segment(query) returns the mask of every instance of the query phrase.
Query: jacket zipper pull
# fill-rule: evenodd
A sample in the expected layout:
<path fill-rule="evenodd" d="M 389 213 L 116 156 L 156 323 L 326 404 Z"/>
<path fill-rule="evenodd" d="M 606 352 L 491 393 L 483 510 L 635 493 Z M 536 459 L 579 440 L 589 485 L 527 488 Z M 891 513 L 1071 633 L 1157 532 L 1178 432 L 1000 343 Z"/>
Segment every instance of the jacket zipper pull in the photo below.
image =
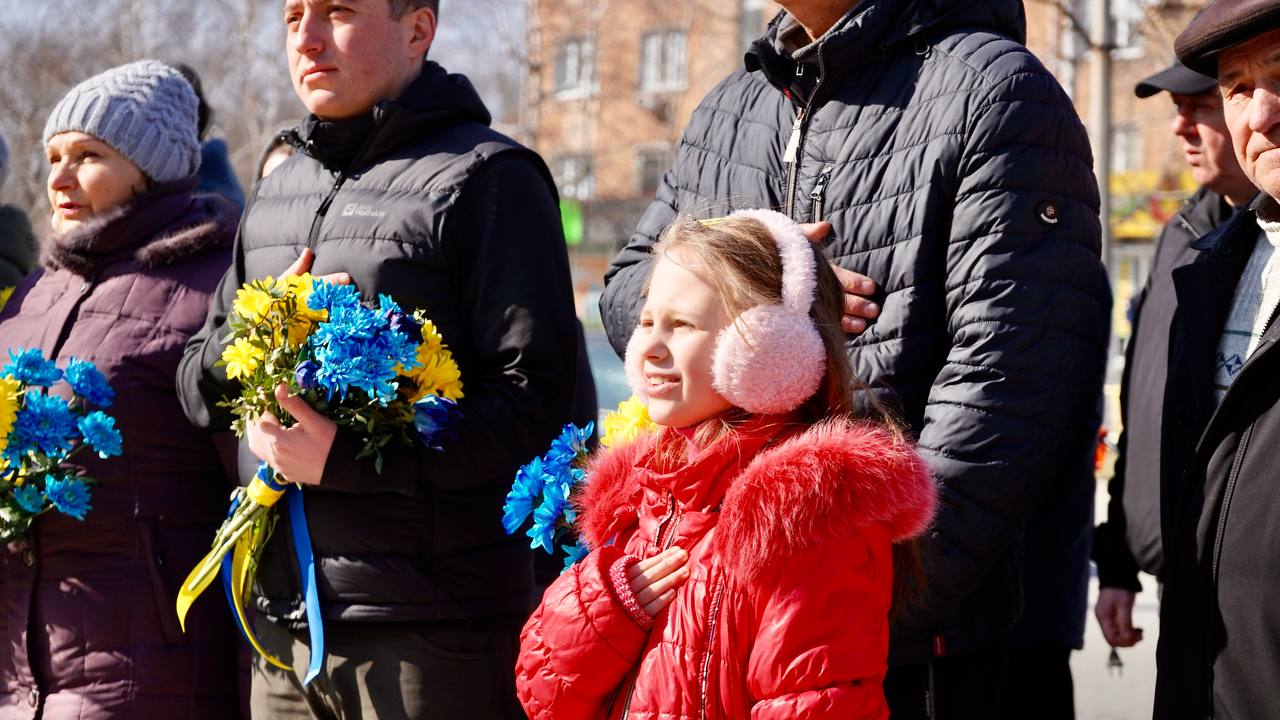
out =
<path fill-rule="evenodd" d="M 820 174 L 810 195 L 812 203 L 812 222 L 821 222 L 823 213 L 824 199 L 827 184 L 834 166 L 828 164 L 824 166 Z"/>
<path fill-rule="evenodd" d="M 797 112 L 790 136 L 784 152 L 784 163 L 791 164 L 796 164 L 802 132 L 802 127 L 805 113 L 804 108 L 799 108 Z"/>

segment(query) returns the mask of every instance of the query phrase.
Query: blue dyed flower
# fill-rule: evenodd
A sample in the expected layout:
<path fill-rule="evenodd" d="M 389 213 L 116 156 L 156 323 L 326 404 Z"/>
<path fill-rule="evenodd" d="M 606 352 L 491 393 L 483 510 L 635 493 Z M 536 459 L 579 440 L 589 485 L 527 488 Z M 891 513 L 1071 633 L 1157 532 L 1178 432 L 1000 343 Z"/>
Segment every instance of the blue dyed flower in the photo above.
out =
<path fill-rule="evenodd" d="M 308 298 L 307 303 L 309 309 L 317 311 L 325 310 L 331 312 L 339 308 L 345 308 L 358 307 L 360 303 L 359 293 L 354 286 L 334 284 L 318 279 L 313 279 L 312 291 Z"/>
<path fill-rule="evenodd" d="M 550 482 L 542 489 L 543 503 L 533 511 L 533 524 L 525 534 L 532 539 L 530 546 L 533 550 L 541 546 L 547 553 L 553 553 L 554 540 L 559 522 L 565 514 L 566 509 L 571 509 L 568 498 L 569 484 L 560 482 Z"/>
<path fill-rule="evenodd" d="M 562 572 L 567 570 L 572 566 L 586 557 L 591 551 L 580 541 L 571 545 L 561 545 L 561 549 L 566 553 L 565 564 Z"/>
<path fill-rule="evenodd" d="M 85 442 L 91 446 L 100 458 L 105 459 L 112 456 L 119 456 L 122 452 L 122 441 L 121 436 L 115 425 L 115 419 L 100 411 L 95 411 L 85 416 L 78 421 L 78 427 Z"/>
<path fill-rule="evenodd" d="M 65 372 L 65 379 L 70 385 L 74 393 L 93 405 L 100 407 L 111 407 L 115 394 L 104 376 L 92 362 L 71 358 Z"/>
<path fill-rule="evenodd" d="M 10 465 L 18 465 L 28 452 L 37 451 L 51 457 L 57 456 L 71 449 L 71 443 L 78 435 L 75 415 L 71 412 L 65 400 L 55 396 L 32 392 L 25 395 L 25 405 L 18 413 L 4 453 Z"/>
<path fill-rule="evenodd" d="M 311 360 L 306 360 L 298 365 L 295 371 L 295 378 L 299 387 L 305 390 L 313 390 L 320 386 L 316 378 L 320 368 L 319 364 Z"/>
<path fill-rule="evenodd" d="M 553 441 L 549 450 L 545 457 L 544 462 L 548 467 L 548 474 L 558 475 L 567 470 L 576 461 L 587 453 L 587 444 L 594 430 L 594 423 L 589 421 L 583 429 L 571 424 L 566 424 L 563 428 L 561 434 Z"/>
<path fill-rule="evenodd" d="M 28 513 L 32 514 L 36 514 L 42 511 L 44 507 L 44 497 L 39 488 L 32 484 L 28 483 L 16 489 L 13 493 L 13 497 L 18 506 Z"/>
<path fill-rule="evenodd" d="M 461 414 L 457 409 L 457 403 L 451 400 L 433 395 L 427 395 L 413 405 L 414 413 L 414 426 L 422 442 L 429 448 L 440 449 L 439 441 L 452 436 L 452 431 Z"/>
<path fill-rule="evenodd" d="M 1 370 L 0 374 L 12 376 L 20 382 L 29 386 L 49 387 L 62 378 L 62 373 L 52 361 L 45 359 L 39 349 L 19 349 L 9 351 L 10 362 Z"/>
<path fill-rule="evenodd" d="M 534 502 L 541 496 L 546 479 L 541 457 L 534 460 L 519 469 L 512 487 L 505 500 L 502 524 L 507 534 L 514 534 L 523 524 L 533 511 Z"/>
<path fill-rule="evenodd" d="M 90 490 L 88 485 L 80 479 L 74 478 L 57 478 L 53 476 L 46 476 L 45 495 L 59 512 L 79 520 L 83 520 L 86 513 L 91 509 L 90 502 Z"/>
<path fill-rule="evenodd" d="M 330 396 L 344 397 L 353 390 L 362 391 L 371 398 L 385 405 L 395 398 L 400 369 L 418 368 L 416 344 L 412 343 L 403 332 L 393 331 L 383 311 L 363 307 L 357 303 L 353 306 L 335 306 L 330 312 L 329 321 L 320 324 L 309 340 L 313 357 L 320 367 L 316 375 L 316 383 Z"/>

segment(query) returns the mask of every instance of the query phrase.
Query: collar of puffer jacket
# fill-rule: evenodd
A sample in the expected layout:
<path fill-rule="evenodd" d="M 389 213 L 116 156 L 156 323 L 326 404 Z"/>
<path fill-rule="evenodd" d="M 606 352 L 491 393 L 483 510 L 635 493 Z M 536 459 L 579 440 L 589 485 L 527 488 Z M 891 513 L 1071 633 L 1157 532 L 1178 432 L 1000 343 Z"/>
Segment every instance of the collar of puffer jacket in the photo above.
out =
<path fill-rule="evenodd" d="M 852 538 L 871 526 L 883 526 L 896 542 L 920 535 L 933 519 L 937 490 L 927 467 L 907 441 L 871 423 L 829 419 L 760 452 L 730 485 L 721 508 L 714 542 L 738 573 L 750 579 L 821 543 Z M 589 546 L 597 548 L 636 525 L 641 490 L 642 466 L 652 454 L 657 438 L 652 435 L 598 454 L 588 468 L 588 482 L 575 501 L 579 507 L 578 529 Z"/>
<path fill-rule="evenodd" d="M 239 213 L 233 203 L 218 195 L 192 195 L 193 181 L 165 186 L 118 207 L 69 232 L 50 234 L 42 264 L 52 269 L 64 268 L 84 278 L 94 274 L 106 263 L 132 258 L 145 268 L 152 269 L 169 265 L 191 256 L 231 247 L 238 222 Z"/>

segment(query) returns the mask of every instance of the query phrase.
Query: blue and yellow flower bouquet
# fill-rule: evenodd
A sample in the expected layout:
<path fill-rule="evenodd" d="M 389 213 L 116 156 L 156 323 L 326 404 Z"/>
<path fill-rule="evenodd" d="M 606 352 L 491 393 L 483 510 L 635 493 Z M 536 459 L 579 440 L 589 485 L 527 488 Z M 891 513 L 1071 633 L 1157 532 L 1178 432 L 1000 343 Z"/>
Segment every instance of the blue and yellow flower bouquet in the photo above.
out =
<path fill-rule="evenodd" d="M 63 371 L 35 349 L 10 350 L 8 363 L 0 370 L 0 542 L 7 542 L 25 533 L 38 516 L 55 511 L 82 521 L 90 509 L 91 489 L 98 482 L 69 463 L 77 454 L 88 449 L 105 459 L 122 454 L 122 439 L 113 418 L 100 410 L 113 404 L 114 392 L 102 374 L 91 362 L 71 358 Z M 64 381 L 72 390 L 71 400 L 49 393 L 50 388 Z"/>
<path fill-rule="evenodd" d="M 554 556 L 557 543 L 565 554 L 565 570 L 587 555 L 588 549 L 574 537 L 573 524 L 576 518 L 572 495 L 588 480 L 585 470 L 589 453 L 588 443 L 594 432 L 594 423 L 589 422 L 584 428 L 567 423 L 546 453 L 521 467 L 504 502 L 502 522 L 505 532 L 512 536 L 524 527 L 532 549 L 540 548 Z M 603 422 L 605 432 L 599 444 L 609 447 L 633 440 L 643 433 L 656 432 L 657 426 L 649 419 L 646 406 L 633 396 L 607 414 Z"/>
<path fill-rule="evenodd" d="M 438 449 L 458 417 L 456 401 L 464 397 L 459 369 L 439 331 L 421 310 L 407 313 L 387 295 L 380 296 L 377 307 L 364 306 L 355 287 L 331 284 L 305 274 L 250 282 L 238 291 L 228 322 L 230 331 L 220 364 L 226 367 L 228 379 L 240 381 L 240 395 L 223 402 L 235 417 L 233 428 L 242 436 L 248 423 L 268 411 L 286 425 L 294 422 L 274 398 L 274 390 L 280 383 L 338 425 L 354 431 L 364 442 L 358 458 L 372 458 L 377 472 L 382 471 L 382 449 L 392 442 L 415 443 Z M 234 492 L 228 517 L 215 536 L 211 552 L 197 564 L 181 587 L 176 608 L 181 623 L 194 600 L 219 576 L 244 637 L 268 662 L 288 670 L 288 666 L 262 649 L 245 618 L 244 607 L 251 593 L 258 561 L 275 524 L 274 506 L 284 496 L 300 568 L 313 653 L 307 682 L 318 673 L 323 655 L 323 632 L 302 491 L 263 462 L 251 484 Z"/>

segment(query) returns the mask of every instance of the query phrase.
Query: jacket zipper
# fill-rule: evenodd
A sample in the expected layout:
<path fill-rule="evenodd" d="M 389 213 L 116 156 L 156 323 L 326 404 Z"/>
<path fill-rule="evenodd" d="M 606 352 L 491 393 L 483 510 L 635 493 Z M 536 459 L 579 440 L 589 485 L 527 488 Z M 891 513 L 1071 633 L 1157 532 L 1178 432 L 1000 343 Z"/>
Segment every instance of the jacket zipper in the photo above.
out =
<path fill-rule="evenodd" d="M 677 510 L 673 491 L 668 491 L 668 512 L 658 526 L 653 545 L 658 552 L 666 551 L 674 541 L 680 516 Z M 638 679 L 638 667 L 636 675 L 632 678 L 620 718 L 626 718 L 633 699 L 636 683 Z M 664 542 L 663 535 L 668 529 L 672 530 Z"/>
<path fill-rule="evenodd" d="M 813 101 L 819 94 L 822 84 L 827 76 L 825 68 L 825 55 L 819 47 L 818 56 L 818 77 L 807 101 L 797 109 L 796 116 L 784 154 L 784 164 L 788 165 L 787 180 L 784 201 L 785 214 L 794 219 L 796 187 L 800 163 L 800 154 L 803 144 L 806 122 L 810 118 L 813 106 Z M 802 62 L 796 66 L 796 77 L 802 77 L 804 73 L 804 66 Z M 789 91 L 785 93 L 789 99 L 793 96 Z"/>
<path fill-rule="evenodd" d="M 811 210 L 812 214 L 811 221 L 816 223 L 822 221 L 823 217 L 825 193 L 827 184 L 834 166 L 829 164 L 824 166 L 820 174 L 810 195 L 812 206 Z"/>
<path fill-rule="evenodd" d="M 785 194 L 785 214 L 791 217 L 794 207 L 794 201 L 799 163 L 799 152 L 803 136 L 803 128 L 808 106 L 798 107 L 789 139 L 784 152 L 784 162 L 788 167 Z"/>
<path fill-rule="evenodd" d="M 700 716 L 701 720 L 706 720 L 707 716 L 708 689 L 709 683 L 708 677 L 715 638 L 719 609 L 723 594 L 725 582 L 723 576 L 717 582 L 716 591 L 712 601 L 710 623 L 707 639 L 706 653 L 700 677 L 701 701 L 701 709 Z"/>
<path fill-rule="evenodd" d="M 1226 519 L 1238 477 L 1252 432 L 1253 425 L 1249 425 L 1242 436 L 1234 457 L 1231 469 L 1223 494 L 1221 506 L 1219 510 L 1213 552 L 1211 576 L 1215 587 L 1217 586 L 1220 557 L 1225 529 Z"/>
<path fill-rule="evenodd" d="M 338 176 L 327 195 L 317 209 L 310 228 L 307 240 L 307 246 L 313 250 L 320 231 L 321 225 L 336 195 L 347 178 L 345 171 L 338 174 Z"/>

